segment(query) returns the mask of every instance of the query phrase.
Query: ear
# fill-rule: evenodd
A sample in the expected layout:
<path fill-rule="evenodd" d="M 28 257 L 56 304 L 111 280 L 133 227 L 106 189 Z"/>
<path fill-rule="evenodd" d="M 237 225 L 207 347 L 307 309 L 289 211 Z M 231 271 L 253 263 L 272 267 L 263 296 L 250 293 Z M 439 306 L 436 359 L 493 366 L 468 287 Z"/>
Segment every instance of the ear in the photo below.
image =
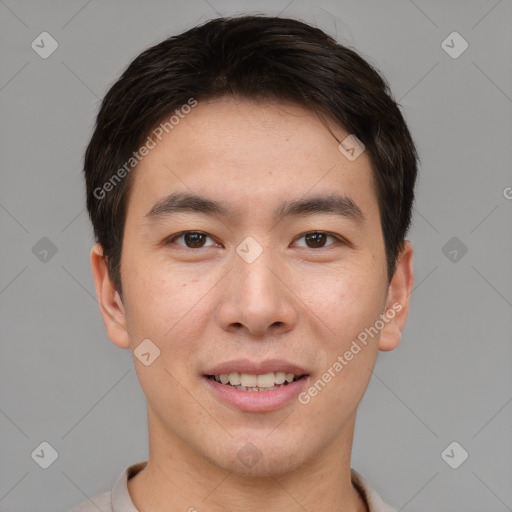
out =
<path fill-rule="evenodd" d="M 397 262 L 396 269 L 388 289 L 384 318 L 385 325 L 381 332 L 379 343 L 379 350 L 388 351 L 395 349 L 400 342 L 401 333 L 406 324 L 409 308 L 409 301 L 414 282 L 413 263 L 413 246 L 409 240 L 405 240 L 404 247 L 400 253 Z"/>
<path fill-rule="evenodd" d="M 94 279 L 97 298 L 100 307 L 100 311 L 106 328 L 107 334 L 112 343 L 121 348 L 130 348 L 130 344 L 126 326 L 125 309 L 119 294 L 110 278 L 101 245 L 95 244 L 91 251 L 90 258 L 92 271 Z"/>

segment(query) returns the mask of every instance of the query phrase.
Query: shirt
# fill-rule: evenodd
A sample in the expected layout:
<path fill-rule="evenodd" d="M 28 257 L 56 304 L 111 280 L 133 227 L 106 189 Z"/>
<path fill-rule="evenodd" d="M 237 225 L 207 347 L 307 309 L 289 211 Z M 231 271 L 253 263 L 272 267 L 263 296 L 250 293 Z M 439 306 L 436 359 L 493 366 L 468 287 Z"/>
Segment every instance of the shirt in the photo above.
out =
<path fill-rule="evenodd" d="M 111 491 L 106 492 L 99 494 L 84 502 L 76 508 L 70 512 L 138 512 L 133 503 L 129 493 L 127 483 L 130 478 L 134 476 L 146 466 L 147 461 L 134 464 L 125 468 L 116 481 Z M 351 468 L 351 477 L 353 485 L 357 488 L 366 502 L 369 512 L 397 512 L 395 509 L 385 504 L 377 493 L 370 485 L 368 481 L 359 473 L 355 469 Z"/>

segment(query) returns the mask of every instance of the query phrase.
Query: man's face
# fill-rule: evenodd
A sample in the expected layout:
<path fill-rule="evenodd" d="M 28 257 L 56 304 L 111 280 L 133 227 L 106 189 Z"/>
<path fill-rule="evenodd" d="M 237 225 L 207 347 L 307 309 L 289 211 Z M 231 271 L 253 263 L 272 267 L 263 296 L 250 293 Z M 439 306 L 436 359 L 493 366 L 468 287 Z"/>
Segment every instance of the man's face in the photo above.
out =
<path fill-rule="evenodd" d="M 360 333 L 375 324 L 390 306 L 384 245 L 369 158 L 365 152 L 352 162 L 341 153 L 335 139 L 315 115 L 298 106 L 224 99 L 201 102 L 138 164 L 128 205 L 122 253 L 123 304 L 121 322 L 127 336 L 110 335 L 115 344 L 135 349 L 146 338 L 160 349 L 160 356 L 147 367 L 135 356 L 134 363 L 147 400 L 151 443 L 170 457 L 186 453 L 191 460 L 205 460 L 227 471 L 282 474 L 307 463 L 331 446 L 339 446 L 351 440 L 356 410 L 369 382 L 379 348 L 380 333 L 368 339 L 346 364 L 336 366 Z M 258 383 L 251 375 L 275 373 L 259 380 L 265 387 L 276 372 L 295 373 L 299 380 L 270 391 L 245 391 L 213 380 L 207 375 L 245 373 L 244 383 Z M 361 211 L 362 217 L 339 210 L 319 211 L 311 208 L 276 218 L 275 211 L 293 203 L 330 196 L 350 199 Z M 184 209 L 162 203 L 170 194 L 192 194 L 220 204 L 232 216 Z M 341 142 L 348 134 L 338 127 L 330 126 Z M 306 393 L 320 378 L 324 383 L 316 393 Z M 323 376 L 331 367 L 331 380 Z"/>

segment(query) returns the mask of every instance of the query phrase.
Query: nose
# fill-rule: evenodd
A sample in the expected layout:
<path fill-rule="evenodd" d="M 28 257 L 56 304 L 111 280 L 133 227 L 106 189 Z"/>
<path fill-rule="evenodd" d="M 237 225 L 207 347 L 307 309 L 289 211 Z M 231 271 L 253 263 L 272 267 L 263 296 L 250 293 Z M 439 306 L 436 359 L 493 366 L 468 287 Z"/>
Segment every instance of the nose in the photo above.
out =
<path fill-rule="evenodd" d="M 265 250 L 253 263 L 248 263 L 236 254 L 232 270 L 228 273 L 219 304 L 216 310 L 217 322 L 223 330 L 234 333 L 244 333 L 256 337 L 262 337 L 284 333 L 294 328 L 298 319 L 297 296 L 293 289 L 293 283 L 289 283 L 283 271 L 272 259 L 271 251 Z"/>

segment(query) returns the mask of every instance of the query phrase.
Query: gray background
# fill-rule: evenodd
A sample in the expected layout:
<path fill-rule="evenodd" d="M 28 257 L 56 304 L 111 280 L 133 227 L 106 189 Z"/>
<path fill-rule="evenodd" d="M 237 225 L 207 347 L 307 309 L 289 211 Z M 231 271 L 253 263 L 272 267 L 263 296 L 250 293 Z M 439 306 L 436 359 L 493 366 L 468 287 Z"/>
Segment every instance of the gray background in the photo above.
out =
<path fill-rule="evenodd" d="M 129 352 L 117 348 L 107 339 L 94 294 L 88 255 L 94 239 L 85 209 L 81 165 L 101 98 L 134 56 L 147 47 L 214 16 L 254 12 L 294 17 L 315 24 L 355 48 L 385 75 L 403 110 L 420 153 L 421 162 L 413 224 L 409 236 L 415 247 L 415 283 L 409 320 L 397 350 L 379 354 L 374 376 L 358 411 L 352 465 L 374 485 L 385 501 L 402 511 L 512 511 L 512 344 L 512 199 L 512 143 L 512 4 L 511 0 L 459 1 L 322 1 L 280 0 L 251 2 L 222 0 L 154 1 L 30 1 L 0 0 L 0 93 L 2 185 L 0 191 L 1 252 L 0 301 L 2 327 L 0 407 L 0 511 L 63 511 L 110 487 L 125 466 L 147 458 L 146 407 Z M 60 455 L 48 469 L 41 469 L 30 455 L 43 440 L 49 442 Z M 470 454 L 458 470 L 449 467 L 440 454 L 454 440 Z M 450 57 L 440 44 L 455 30 L 470 44 L 459 58 Z M 45 60 L 30 45 L 45 30 L 60 46 Z M 43 253 L 48 244 L 49 238 L 58 251 Z"/>

